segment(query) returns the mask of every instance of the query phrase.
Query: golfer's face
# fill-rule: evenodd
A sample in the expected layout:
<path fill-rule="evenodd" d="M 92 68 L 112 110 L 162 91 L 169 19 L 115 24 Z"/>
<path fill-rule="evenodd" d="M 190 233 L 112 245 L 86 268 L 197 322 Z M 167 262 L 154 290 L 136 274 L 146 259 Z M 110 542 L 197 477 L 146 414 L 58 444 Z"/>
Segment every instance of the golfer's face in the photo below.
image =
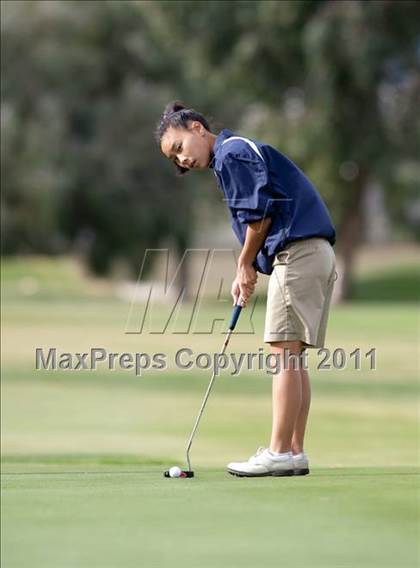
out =
<path fill-rule="evenodd" d="M 191 122 L 188 129 L 170 127 L 165 133 L 161 141 L 161 148 L 166 157 L 182 167 L 188 169 L 204 169 L 208 167 L 210 156 L 210 149 L 208 141 L 205 134 L 206 132 L 200 122 Z"/>

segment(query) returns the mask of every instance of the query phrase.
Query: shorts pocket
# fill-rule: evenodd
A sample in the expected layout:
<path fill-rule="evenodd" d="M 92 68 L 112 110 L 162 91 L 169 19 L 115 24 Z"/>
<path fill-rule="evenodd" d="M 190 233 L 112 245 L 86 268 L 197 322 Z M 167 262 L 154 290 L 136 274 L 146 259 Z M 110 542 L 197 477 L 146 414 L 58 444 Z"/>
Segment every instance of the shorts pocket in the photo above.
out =
<path fill-rule="evenodd" d="M 275 260 L 274 258 L 273 266 L 282 265 L 286 265 L 288 264 L 289 256 L 289 251 L 281 251 L 275 255 Z"/>

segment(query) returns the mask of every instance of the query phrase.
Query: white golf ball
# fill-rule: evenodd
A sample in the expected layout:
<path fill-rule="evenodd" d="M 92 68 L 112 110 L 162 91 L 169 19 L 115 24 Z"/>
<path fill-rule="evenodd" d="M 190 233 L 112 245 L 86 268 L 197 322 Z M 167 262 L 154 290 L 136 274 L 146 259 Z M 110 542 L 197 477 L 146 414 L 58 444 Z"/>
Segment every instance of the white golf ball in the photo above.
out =
<path fill-rule="evenodd" d="M 172 478 L 176 478 L 180 477 L 182 472 L 180 468 L 178 466 L 174 466 L 169 469 L 169 476 Z"/>

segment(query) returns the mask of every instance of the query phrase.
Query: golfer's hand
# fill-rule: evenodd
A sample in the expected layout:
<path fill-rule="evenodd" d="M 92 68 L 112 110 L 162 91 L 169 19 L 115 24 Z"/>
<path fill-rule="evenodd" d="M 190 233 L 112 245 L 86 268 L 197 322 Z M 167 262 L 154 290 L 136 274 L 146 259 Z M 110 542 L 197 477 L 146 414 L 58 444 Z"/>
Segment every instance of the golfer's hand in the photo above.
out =
<path fill-rule="evenodd" d="M 255 269 L 252 265 L 244 264 L 240 264 L 237 271 L 237 275 L 232 285 L 231 293 L 235 304 L 241 299 L 242 307 L 245 307 L 248 301 L 255 289 L 255 286 L 257 282 L 257 273 Z"/>

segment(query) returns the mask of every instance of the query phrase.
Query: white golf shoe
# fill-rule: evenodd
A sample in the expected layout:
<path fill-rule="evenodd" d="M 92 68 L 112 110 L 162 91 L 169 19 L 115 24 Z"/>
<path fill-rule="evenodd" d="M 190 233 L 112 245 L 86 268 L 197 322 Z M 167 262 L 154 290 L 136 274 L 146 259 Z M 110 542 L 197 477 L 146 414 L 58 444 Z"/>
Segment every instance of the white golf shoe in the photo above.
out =
<path fill-rule="evenodd" d="M 268 448 L 259 447 L 255 455 L 251 456 L 247 462 L 232 462 L 227 465 L 227 471 L 232 475 L 243 477 L 283 476 L 293 476 L 295 468 L 291 451 L 281 454 L 272 454 Z"/>
<path fill-rule="evenodd" d="M 307 456 L 303 451 L 302 453 L 293 455 L 294 473 L 297 476 L 306 475 L 310 473 L 308 460 Z"/>

